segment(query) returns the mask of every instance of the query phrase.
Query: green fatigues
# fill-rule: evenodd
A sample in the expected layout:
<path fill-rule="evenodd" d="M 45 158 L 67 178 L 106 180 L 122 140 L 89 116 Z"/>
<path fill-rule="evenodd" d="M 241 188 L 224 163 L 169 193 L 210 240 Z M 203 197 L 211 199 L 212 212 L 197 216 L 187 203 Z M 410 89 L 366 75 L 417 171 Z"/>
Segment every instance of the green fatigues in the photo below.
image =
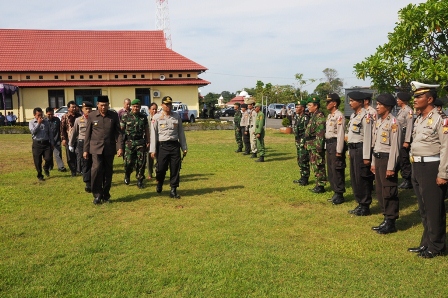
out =
<path fill-rule="evenodd" d="M 326 143 L 326 153 L 327 163 L 328 179 L 331 187 L 334 192 L 340 194 L 345 193 L 345 179 L 346 157 L 345 131 L 344 128 L 345 120 L 343 115 L 338 109 L 332 114 L 328 115 L 326 123 L 326 131 L 325 135 Z M 340 153 L 342 156 L 336 156 L 336 153 Z"/>
<path fill-rule="evenodd" d="M 240 110 L 236 110 L 238 111 L 235 111 L 234 120 L 234 125 L 235 139 L 238 146 L 238 151 L 242 151 L 243 146 L 243 142 L 242 138 L 241 129 L 240 123 L 242 118 L 242 114 Z"/>
<path fill-rule="evenodd" d="M 297 159 L 298 165 L 300 169 L 301 178 L 308 178 L 310 175 L 309 154 L 305 147 L 305 130 L 310 118 L 308 114 L 304 113 L 302 115 L 296 114 L 295 119 L 294 126 L 293 126 L 295 137 L 295 142 L 297 150 Z"/>
<path fill-rule="evenodd" d="M 124 158 L 124 162 L 125 172 L 128 177 L 131 174 L 135 166 L 137 179 L 144 179 L 145 168 L 146 164 L 146 152 L 148 136 L 146 136 L 146 131 L 149 129 L 147 116 L 144 114 L 139 112 L 135 114 L 130 112 L 123 115 L 120 124 L 121 129 L 124 133 L 124 141 L 123 139 L 125 149 Z"/>
<path fill-rule="evenodd" d="M 265 153 L 264 137 L 265 133 L 264 127 L 265 121 L 265 116 L 262 110 L 260 110 L 257 114 L 256 120 L 255 123 L 255 130 L 254 132 L 255 136 L 260 135 L 256 140 L 257 148 L 257 153 L 258 151 L 260 157 L 264 157 Z"/>
<path fill-rule="evenodd" d="M 306 149 L 308 150 L 310 157 L 310 162 L 315 175 L 316 181 L 316 186 L 325 186 L 326 181 L 327 179 L 325 169 L 325 152 L 324 148 L 325 132 L 325 122 L 326 120 L 324 114 L 320 110 L 316 110 L 311 116 L 310 120 L 307 126 L 305 131 Z"/>

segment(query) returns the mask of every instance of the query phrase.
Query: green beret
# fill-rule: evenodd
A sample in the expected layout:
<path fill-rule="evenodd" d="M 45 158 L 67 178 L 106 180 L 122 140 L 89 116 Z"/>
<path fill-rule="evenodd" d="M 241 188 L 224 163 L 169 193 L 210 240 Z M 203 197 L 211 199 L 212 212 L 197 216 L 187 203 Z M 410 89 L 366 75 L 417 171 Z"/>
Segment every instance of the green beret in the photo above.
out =
<path fill-rule="evenodd" d="M 170 96 L 166 96 L 162 98 L 162 104 L 172 104 L 172 102 L 173 102 L 171 97 Z"/>
<path fill-rule="evenodd" d="M 307 102 L 310 103 L 316 104 L 320 104 L 320 99 L 316 97 L 312 97 L 308 98 Z"/>
<path fill-rule="evenodd" d="M 135 99 L 131 101 L 131 105 L 140 105 L 140 100 L 139 99 Z"/>
<path fill-rule="evenodd" d="M 298 104 L 304 107 L 308 106 L 307 105 L 307 101 L 306 100 L 302 100 L 298 102 Z"/>
<path fill-rule="evenodd" d="M 256 102 L 255 107 L 260 107 L 261 108 L 262 107 L 261 103 L 257 103 Z"/>

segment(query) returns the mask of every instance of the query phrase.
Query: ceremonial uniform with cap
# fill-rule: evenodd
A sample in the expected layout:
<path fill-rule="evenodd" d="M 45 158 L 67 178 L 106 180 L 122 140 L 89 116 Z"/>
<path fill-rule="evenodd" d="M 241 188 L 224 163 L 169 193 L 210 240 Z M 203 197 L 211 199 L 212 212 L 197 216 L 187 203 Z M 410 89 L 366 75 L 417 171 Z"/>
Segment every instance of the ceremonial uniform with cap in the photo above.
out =
<path fill-rule="evenodd" d="M 308 185 L 309 175 L 310 177 L 309 153 L 306 148 L 305 131 L 310 119 L 309 115 L 305 111 L 307 103 L 304 99 L 295 106 L 303 106 L 303 111 L 301 114 L 296 111 L 295 119 L 293 127 L 294 132 L 295 136 L 295 142 L 297 150 L 297 161 L 300 171 L 301 178 L 292 182 L 297 183 L 303 186 Z"/>
<path fill-rule="evenodd" d="M 84 101 L 82 105 L 83 115 L 75 119 L 74 125 L 72 129 L 71 134 L 69 137 L 69 151 L 76 147 L 75 151 L 78 159 L 80 163 L 80 171 L 83 176 L 83 181 L 85 184 L 85 192 L 91 192 L 91 182 L 90 184 L 91 176 L 91 170 L 92 160 L 90 155 L 87 159 L 83 158 L 84 146 L 85 134 L 87 127 L 88 117 L 89 113 L 93 107 L 92 102 Z"/>
<path fill-rule="evenodd" d="M 370 169 L 370 165 L 372 144 L 372 124 L 373 120 L 371 116 L 363 107 L 363 101 L 365 98 L 365 93 L 355 91 L 347 94 L 350 99 L 360 104 L 360 108 L 351 115 L 348 127 L 348 144 L 350 163 L 350 179 L 354 195 L 358 205 L 355 209 L 349 211 L 349 213 L 359 216 L 363 216 L 370 215 L 370 206 L 372 201 L 373 175 Z"/>
<path fill-rule="evenodd" d="M 234 116 L 234 126 L 235 138 L 237 145 L 237 150 L 234 152 L 239 153 L 237 152 L 242 152 L 243 144 L 240 122 L 241 122 L 242 114 L 240 108 L 240 103 L 238 102 L 234 104 L 235 113 Z"/>
<path fill-rule="evenodd" d="M 250 145 L 249 124 L 249 114 L 247 110 L 247 104 L 241 104 L 241 112 L 240 131 L 241 135 L 244 146 L 244 151 L 243 155 L 249 155 L 250 153 Z"/>
<path fill-rule="evenodd" d="M 318 193 L 324 193 L 325 191 L 324 187 L 327 179 L 325 168 L 325 116 L 319 109 L 320 100 L 317 98 L 310 98 L 307 102 L 317 105 L 316 110 L 313 112 L 310 111 L 310 119 L 305 131 L 306 149 L 308 150 L 310 158 L 310 163 L 315 175 L 316 182 L 315 186 L 311 191 Z"/>
<path fill-rule="evenodd" d="M 440 85 L 433 85 L 425 84 L 414 81 L 410 83 L 414 94 L 414 106 L 421 112 L 414 123 L 413 136 L 413 140 L 411 145 L 412 181 L 413 187 L 418 200 L 419 208 L 424 230 L 419 247 L 410 248 L 409 251 L 418 253 L 418 255 L 424 258 L 431 258 L 445 253 L 446 247 L 446 217 L 444 199 L 447 191 L 448 171 L 448 119 L 444 119 L 430 101 L 436 100 L 436 94 L 435 90 Z"/>
<path fill-rule="evenodd" d="M 140 111 L 141 104 L 139 99 L 134 99 L 131 103 L 131 110 L 123 115 L 120 122 L 120 126 L 123 133 L 120 136 L 120 146 L 125 148 L 124 157 L 125 176 L 124 181 L 126 185 L 130 185 L 130 176 L 135 167 L 138 188 L 143 188 L 143 180 L 145 179 L 146 153 L 148 146 L 149 148 L 150 138 L 148 120 L 148 116 Z"/>
<path fill-rule="evenodd" d="M 399 215 L 399 205 L 397 183 L 398 185 L 398 177 L 397 173 L 399 156 L 399 151 L 401 139 L 401 127 L 398 121 L 390 112 L 396 104 L 395 98 L 390 94 L 380 94 L 377 98 L 377 104 L 379 103 L 386 107 L 385 112 L 378 115 L 373 132 L 373 149 L 372 168 L 375 174 L 375 181 L 376 195 L 380 207 L 384 216 L 383 222 L 378 226 L 371 228 L 381 234 L 386 234 L 396 232 L 395 222 Z M 390 110 L 386 109 L 390 106 Z"/>
<path fill-rule="evenodd" d="M 162 189 L 168 167 L 170 168 L 170 187 L 171 185 L 170 197 L 175 198 L 181 198 L 177 193 L 177 187 L 179 187 L 181 161 L 180 150 L 182 150 L 185 157 L 187 150 L 187 145 L 184 130 L 182 125 L 182 121 L 178 113 L 171 110 L 172 104 L 172 98 L 166 95 L 162 100 L 162 111 L 154 116 L 153 121 L 151 124 L 151 132 L 150 151 L 152 156 L 156 156 L 157 161 L 156 168 L 156 175 L 157 185 L 156 190 L 159 194 L 162 190 Z"/>
<path fill-rule="evenodd" d="M 341 111 L 337 110 L 341 101 L 339 95 L 333 93 L 328 95 L 326 99 L 327 105 L 332 102 L 336 103 L 329 115 L 327 116 L 325 137 L 328 179 L 331 188 L 334 192 L 333 197 L 329 200 L 334 204 L 340 204 L 345 201 L 343 195 L 346 192 L 345 185 L 346 152 L 347 148 L 345 141 L 345 119 Z"/>
<path fill-rule="evenodd" d="M 252 98 L 251 100 L 247 101 L 247 104 L 252 106 L 251 110 L 250 108 L 248 109 L 249 119 L 249 132 L 251 148 L 251 158 L 256 158 L 257 156 L 257 139 L 254 133 L 255 131 L 255 125 L 257 117 L 257 113 L 255 111 L 254 106 L 255 102 Z"/>
<path fill-rule="evenodd" d="M 108 109 L 109 100 L 108 96 L 99 96 L 97 100 L 98 104 L 97 110 L 91 112 L 88 118 L 84 143 L 84 158 L 88 158 L 89 154 L 92 156 L 91 179 L 91 186 L 94 199 L 93 204 L 100 204 L 103 202 L 110 202 L 110 191 L 113 173 L 113 165 L 114 157 L 118 150 L 119 154 L 123 152 L 117 141 L 121 132 L 118 114 Z M 103 114 L 100 113 L 105 110 Z"/>
<path fill-rule="evenodd" d="M 411 178 L 412 174 L 411 169 L 411 165 L 409 159 L 409 155 L 412 133 L 414 120 L 414 116 L 413 109 L 406 104 L 411 100 L 411 94 L 404 92 L 399 92 L 397 95 L 397 100 L 399 100 L 403 103 L 401 107 L 397 114 L 396 118 L 402 130 L 400 148 L 399 167 L 403 181 L 398 187 L 403 189 L 407 189 L 412 188 Z"/>

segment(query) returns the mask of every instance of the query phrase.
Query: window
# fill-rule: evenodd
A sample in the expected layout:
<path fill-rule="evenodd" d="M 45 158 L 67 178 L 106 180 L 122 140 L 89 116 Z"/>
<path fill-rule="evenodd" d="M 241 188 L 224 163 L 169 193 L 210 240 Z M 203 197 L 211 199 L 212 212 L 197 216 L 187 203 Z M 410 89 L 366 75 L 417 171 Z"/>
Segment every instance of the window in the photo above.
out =
<path fill-rule="evenodd" d="M 151 102 L 150 93 L 150 89 L 148 88 L 136 88 L 135 91 L 135 97 L 136 99 L 140 99 L 142 105 L 144 105 L 149 106 Z"/>
<path fill-rule="evenodd" d="M 192 76 L 189 74 L 187 74 L 187 77 L 190 78 Z"/>
<path fill-rule="evenodd" d="M 178 77 L 181 78 L 182 76 L 182 74 L 178 74 Z"/>
<path fill-rule="evenodd" d="M 93 79 L 93 75 L 89 75 L 89 79 Z"/>
<path fill-rule="evenodd" d="M 141 78 L 145 78 L 145 75 L 143 74 L 141 74 Z"/>
<path fill-rule="evenodd" d="M 41 75 L 39 75 L 39 79 L 42 80 L 43 78 L 43 76 Z"/>
<path fill-rule="evenodd" d="M 120 77 L 117 75 L 115 75 L 115 79 L 118 79 Z"/>
<path fill-rule="evenodd" d="M 58 79 L 58 75 L 55 75 L 54 78 L 55 79 L 57 80 Z"/>
<path fill-rule="evenodd" d="M 75 101 L 77 105 L 82 105 L 83 100 L 84 101 L 88 101 L 92 102 L 94 106 L 96 106 L 98 97 L 99 96 L 101 95 L 101 89 L 75 89 L 74 92 Z"/>
<path fill-rule="evenodd" d="M 4 94 L 4 103 L 1 96 L 0 97 L 0 110 L 4 110 L 13 109 L 12 99 L 12 95 L 10 94 Z M 5 114 L 4 116 L 6 116 Z"/>
<path fill-rule="evenodd" d="M 123 75 L 123 78 L 127 78 L 127 75 Z"/>
<path fill-rule="evenodd" d="M 48 106 L 52 108 L 59 108 L 65 105 L 64 90 L 48 90 Z"/>
<path fill-rule="evenodd" d="M 8 76 L 8 79 L 11 80 L 12 80 L 12 76 Z"/>
<path fill-rule="evenodd" d="M 0 76 L 0 79 L 2 79 L 2 76 Z"/>
<path fill-rule="evenodd" d="M 173 74 L 169 74 L 169 78 L 173 78 Z"/>
<path fill-rule="evenodd" d="M 73 75 L 71 75 L 71 79 L 74 79 L 76 77 Z"/>
<path fill-rule="evenodd" d="M 98 75 L 98 79 L 102 79 L 102 75 Z"/>
<path fill-rule="evenodd" d="M 135 80 L 136 76 L 135 73 L 133 76 L 132 74 L 132 78 L 134 78 Z"/>
<path fill-rule="evenodd" d="M 29 74 L 28 76 L 27 74 L 26 79 L 29 80 L 30 78 Z"/>
<path fill-rule="evenodd" d="M 84 75 L 80 75 L 80 79 L 84 79 Z"/>

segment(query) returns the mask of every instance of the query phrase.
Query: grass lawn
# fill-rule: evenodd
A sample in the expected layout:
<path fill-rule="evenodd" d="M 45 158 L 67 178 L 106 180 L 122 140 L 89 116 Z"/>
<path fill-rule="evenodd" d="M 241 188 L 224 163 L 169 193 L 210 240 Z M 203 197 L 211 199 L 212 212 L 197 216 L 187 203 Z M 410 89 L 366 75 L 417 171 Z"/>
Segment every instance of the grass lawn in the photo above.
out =
<path fill-rule="evenodd" d="M 155 181 L 148 181 L 144 190 L 137 188 L 134 174 L 130 186 L 123 184 L 124 173 L 121 158 L 116 158 L 111 192 L 113 204 L 93 206 L 91 194 L 85 193 L 81 177 L 71 178 L 69 173 L 51 172 L 51 177 L 44 182 L 38 182 L 32 160 L 30 135 L 0 135 L 0 297 L 311 297 L 447 297 L 448 257 L 425 260 L 407 252 L 407 248 L 419 245 L 422 230 L 416 199 L 412 190 L 400 191 L 400 218 L 397 222 L 398 232 L 390 235 L 379 235 L 370 229 L 383 220 L 375 199 L 372 206 L 373 216 L 355 217 L 346 212 L 355 205 L 347 174 L 346 204 L 334 206 L 326 201 L 333 193 L 313 194 L 305 187 L 294 185 L 291 180 L 299 178 L 293 137 L 269 130 L 265 140 L 267 148 L 266 163 L 256 163 L 248 157 L 233 152 L 236 148 L 232 131 L 187 131 L 189 152 L 183 163 L 181 173 L 180 200 L 169 199 L 169 186 L 166 182 L 162 194 L 155 193 Z"/>

